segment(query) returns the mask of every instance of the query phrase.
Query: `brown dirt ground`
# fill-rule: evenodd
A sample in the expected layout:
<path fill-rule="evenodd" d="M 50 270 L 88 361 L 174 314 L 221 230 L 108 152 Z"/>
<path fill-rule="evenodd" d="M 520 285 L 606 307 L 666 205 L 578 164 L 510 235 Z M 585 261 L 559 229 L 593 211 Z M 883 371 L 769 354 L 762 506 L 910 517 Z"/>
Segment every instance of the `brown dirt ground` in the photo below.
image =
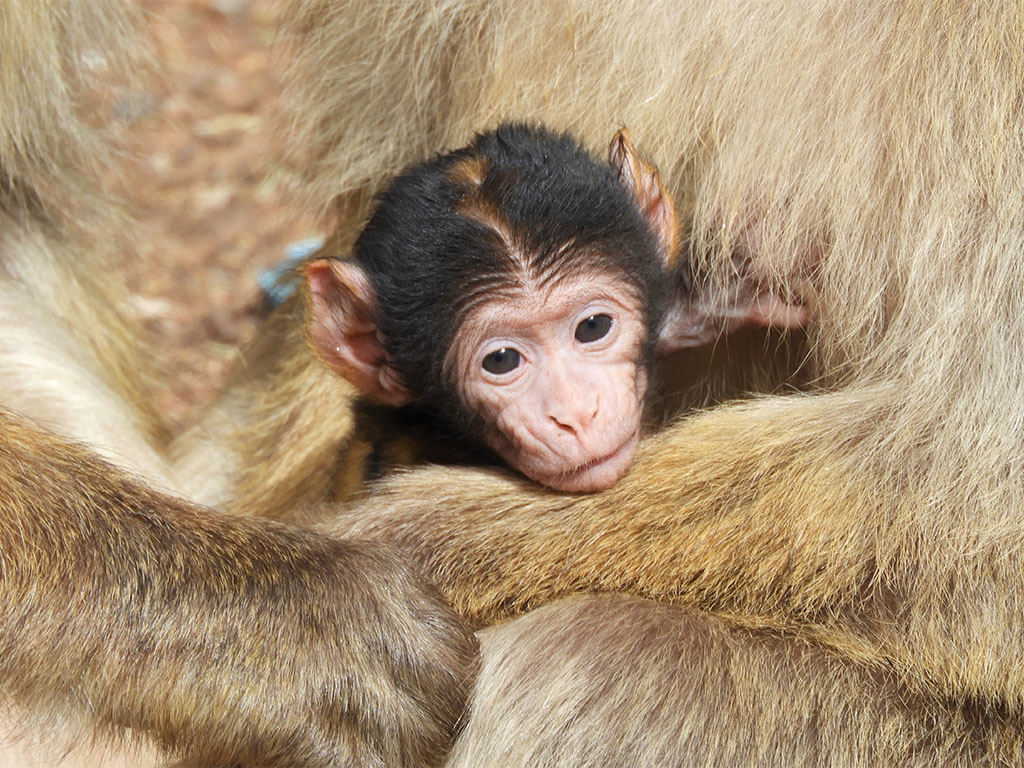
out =
<path fill-rule="evenodd" d="M 129 213 L 140 222 L 139 243 L 125 251 L 121 266 L 131 293 L 131 307 L 152 334 L 165 364 L 164 383 L 156 394 L 156 404 L 172 430 L 184 424 L 221 384 L 237 348 L 252 336 L 263 308 L 255 274 L 262 268 L 281 260 L 287 243 L 321 233 L 322 225 L 312 214 L 289 211 L 285 203 L 287 174 L 276 162 L 279 154 L 273 126 L 284 64 L 272 48 L 281 13 L 280 3 L 269 0 L 138 0 L 145 9 L 160 74 L 146 89 L 122 99 L 116 110 L 133 155 L 116 184 L 127 198 Z"/>

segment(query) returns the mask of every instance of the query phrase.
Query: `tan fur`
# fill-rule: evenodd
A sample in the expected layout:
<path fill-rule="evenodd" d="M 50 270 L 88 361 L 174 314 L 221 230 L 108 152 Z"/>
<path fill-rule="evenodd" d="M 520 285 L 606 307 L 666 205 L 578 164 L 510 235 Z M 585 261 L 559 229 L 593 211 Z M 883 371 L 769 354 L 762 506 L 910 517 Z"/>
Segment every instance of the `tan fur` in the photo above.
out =
<path fill-rule="evenodd" d="M 146 435 L 148 423 L 143 415 L 109 386 L 90 351 L 78 344 L 65 325 L 21 287 L 0 280 L 0 393 L 0 403 L 34 419 L 57 432 L 89 443 L 104 457 L 168 490 L 176 490 L 178 485 L 167 462 Z"/>
<path fill-rule="evenodd" d="M 495 237 L 500 241 L 511 259 L 523 262 L 527 261 L 523 249 L 519 244 L 511 227 L 495 204 L 481 195 L 479 187 L 470 187 L 461 200 L 457 209 L 458 214 L 477 223 L 492 232 Z"/>
<path fill-rule="evenodd" d="M 972 709 L 936 708 L 899 688 L 889 673 L 845 663 L 814 646 L 760 632 L 737 630 L 716 616 L 677 609 L 664 604 L 606 595 L 576 598 L 541 608 L 520 620 L 480 632 L 484 665 L 466 726 L 449 763 L 450 768 L 478 766 L 549 768 L 586 765 L 626 768 L 676 768 L 721 765 L 773 768 L 792 765 L 920 767 L 1019 764 L 1024 758 L 1016 719 L 998 711 L 981 715 Z M 757 725 L 766 714 L 780 717 L 772 728 Z"/>
<path fill-rule="evenodd" d="M 106 105 L 128 85 L 133 73 L 142 71 L 136 12 L 127 4 L 110 0 L 85 4 L 63 0 L 53 3 L 14 3 L 0 10 L 0 282 L 38 305 L 51 329 L 79 347 L 77 357 L 89 360 L 92 378 L 112 391 L 133 413 L 130 420 L 154 441 L 163 436 L 146 394 L 151 368 L 136 325 L 125 317 L 123 288 L 107 264 L 114 238 L 110 233 L 128 226 L 113 201 L 104 195 L 99 180 L 113 158 L 115 145 L 101 123 L 84 107 L 91 102 Z M 92 439 L 95 434 L 74 434 L 81 439 Z M 140 458 L 150 470 L 154 461 Z"/>
<path fill-rule="evenodd" d="M 0 766 L 73 768 L 157 765 L 178 757 L 187 765 L 436 766 L 447 753 L 474 674 L 476 642 L 446 604 L 395 555 L 375 545 L 335 542 L 296 528 L 226 516 L 150 489 L 137 475 L 179 492 L 184 491 L 159 451 L 160 432 L 147 404 L 145 360 L 135 328 L 123 316 L 123 292 L 106 268 L 106 256 L 124 220 L 96 184 L 106 159 L 105 132 L 79 110 L 96 98 L 89 86 L 122 74 L 136 50 L 132 6 L 119 0 L 5 3 L 0 6 L 0 513 Z M 267 405 L 283 424 L 292 416 L 270 397 Z M 292 395 L 309 382 L 289 369 Z M 65 438 L 49 433 L 21 414 L 29 414 Z M 305 459 L 286 441 L 279 448 Z M 243 497 L 259 511 L 258 497 Z M 98 459 L 94 449 L 122 467 Z"/>
<path fill-rule="evenodd" d="M 142 342 L 143 336 L 136 322 L 126 316 L 126 292 L 117 275 L 109 267 L 110 243 L 99 244 L 79 229 L 56 228 L 17 213 L 12 216 L 0 215 L 0 284 L 8 285 L 48 317 L 47 325 L 64 338 L 64 343 L 75 347 L 77 356 L 89 362 L 95 378 L 134 412 L 132 423 L 152 442 L 164 442 L 164 433 L 147 395 L 156 369 L 152 353 Z M 107 221 L 122 231 L 129 225 L 121 218 Z"/>
<path fill-rule="evenodd" d="M 402 166 L 506 118 L 541 120 L 580 133 L 595 147 L 619 123 L 629 127 L 660 169 L 681 210 L 693 258 L 709 285 L 727 286 L 739 260 L 752 259 L 755 271 L 784 295 L 812 306 L 805 394 L 720 407 L 676 424 L 648 442 L 632 475 L 615 488 L 594 497 L 558 496 L 480 471 L 429 469 L 387 483 L 336 527 L 397 541 L 416 552 L 460 610 L 484 623 L 584 590 L 622 590 L 715 614 L 722 634 L 707 631 L 708 644 L 739 642 L 740 637 L 777 637 L 782 657 L 804 647 L 828 654 L 829 665 L 804 669 L 806 694 L 830 708 L 878 696 L 895 708 L 899 733 L 885 731 L 888 716 L 868 714 L 854 733 L 835 732 L 831 749 L 854 764 L 890 765 L 888 749 L 933 738 L 934 716 L 951 729 L 949 744 L 1008 738 L 1007 748 L 960 749 L 943 745 L 936 761 L 986 763 L 1019 761 L 1024 706 L 1024 12 L 1019 4 L 922 0 L 914 3 L 769 1 L 361 4 L 359 13 L 317 0 L 300 3 L 299 30 L 308 34 L 298 59 L 299 142 L 313 149 L 308 191 L 314 197 L 362 195 Z M 716 746 L 714 726 L 744 729 L 749 734 L 786 726 L 787 709 L 751 708 L 723 726 L 708 725 L 702 741 L 707 765 L 734 765 L 729 750 Z M 761 679 L 766 697 L 784 699 L 772 680 L 754 674 L 766 660 L 725 657 L 740 678 Z M 789 763 L 829 764 L 793 739 Z M 693 674 L 714 679 L 723 656 L 711 655 Z M 585 738 L 563 764 L 588 764 Z M 830 686 L 828 674 L 847 675 L 849 694 Z M 576 720 L 576 727 L 599 733 L 601 720 Z M 723 706 L 712 688 L 704 692 L 703 706 Z M 856 675 L 859 664 L 895 687 Z M 853 750 L 861 735 L 875 751 Z M 540 713 L 521 715 L 538 729 Z"/>
<path fill-rule="evenodd" d="M 461 186 L 470 188 L 474 191 L 482 184 L 487 168 L 487 161 L 480 157 L 469 157 L 452 166 L 449 175 L 452 181 Z"/>
<path fill-rule="evenodd" d="M 304 505 L 328 499 L 339 476 L 349 472 L 338 455 L 348 447 L 353 431 L 353 402 L 355 390 L 316 358 L 303 336 L 301 296 L 296 296 L 265 323 L 256 341 L 244 353 L 222 394 L 201 415 L 198 422 L 171 445 L 176 468 L 190 497 L 232 512 L 279 518 Z"/>
<path fill-rule="evenodd" d="M 0 691 L 22 709 L 58 722 L 84 719 L 87 727 L 121 734 L 128 727 L 193 765 L 329 766 L 343 764 L 413 766 L 437 764 L 446 753 L 473 676 L 475 642 L 434 591 L 405 570 L 399 557 L 372 545 L 336 542 L 298 529 L 219 514 L 155 493 L 81 448 L 41 432 L 8 412 L 0 412 L 0 483 L 5 511 L 0 523 L 0 571 L 5 575 L 0 623 Z"/>

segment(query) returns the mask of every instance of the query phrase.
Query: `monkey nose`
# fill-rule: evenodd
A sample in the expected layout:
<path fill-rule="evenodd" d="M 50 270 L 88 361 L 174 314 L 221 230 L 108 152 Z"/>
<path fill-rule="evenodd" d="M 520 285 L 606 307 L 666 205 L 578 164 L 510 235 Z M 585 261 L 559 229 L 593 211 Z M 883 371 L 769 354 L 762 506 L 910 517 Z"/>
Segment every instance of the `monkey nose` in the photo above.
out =
<path fill-rule="evenodd" d="M 571 433 L 577 437 L 590 427 L 597 415 L 599 403 L 599 396 L 594 393 L 593 397 L 585 397 L 575 401 L 558 403 L 558 407 L 549 412 L 549 417 L 560 430 Z"/>

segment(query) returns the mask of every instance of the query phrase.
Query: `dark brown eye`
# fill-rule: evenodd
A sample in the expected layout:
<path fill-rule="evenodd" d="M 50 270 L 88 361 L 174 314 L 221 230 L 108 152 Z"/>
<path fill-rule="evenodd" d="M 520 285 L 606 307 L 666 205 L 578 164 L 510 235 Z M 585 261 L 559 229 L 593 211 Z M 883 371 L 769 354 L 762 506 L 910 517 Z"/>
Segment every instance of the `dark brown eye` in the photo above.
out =
<path fill-rule="evenodd" d="M 521 361 L 521 357 L 517 350 L 510 348 L 501 348 L 485 356 L 482 365 L 485 370 L 493 374 L 499 375 L 508 373 L 518 367 Z"/>
<path fill-rule="evenodd" d="M 590 343 L 598 340 L 604 337 L 609 331 L 613 322 L 610 316 L 603 314 L 597 314 L 586 319 L 579 323 L 575 331 L 575 336 L 576 340 L 582 343 Z"/>

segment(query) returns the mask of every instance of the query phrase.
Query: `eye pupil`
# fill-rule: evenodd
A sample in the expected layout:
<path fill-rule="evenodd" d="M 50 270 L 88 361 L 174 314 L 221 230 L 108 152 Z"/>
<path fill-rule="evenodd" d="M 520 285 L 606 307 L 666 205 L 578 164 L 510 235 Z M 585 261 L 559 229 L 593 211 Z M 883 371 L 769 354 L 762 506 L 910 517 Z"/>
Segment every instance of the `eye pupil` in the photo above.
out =
<path fill-rule="evenodd" d="M 612 325 L 612 318 L 605 314 L 598 314 L 587 318 L 579 323 L 575 331 L 575 336 L 576 340 L 582 343 L 588 343 L 596 341 L 604 337 L 609 331 Z"/>
<path fill-rule="evenodd" d="M 503 374 L 511 371 L 518 367 L 521 361 L 521 357 L 517 350 L 513 348 L 501 348 L 485 356 L 483 360 L 482 367 L 487 371 L 493 374 Z"/>

